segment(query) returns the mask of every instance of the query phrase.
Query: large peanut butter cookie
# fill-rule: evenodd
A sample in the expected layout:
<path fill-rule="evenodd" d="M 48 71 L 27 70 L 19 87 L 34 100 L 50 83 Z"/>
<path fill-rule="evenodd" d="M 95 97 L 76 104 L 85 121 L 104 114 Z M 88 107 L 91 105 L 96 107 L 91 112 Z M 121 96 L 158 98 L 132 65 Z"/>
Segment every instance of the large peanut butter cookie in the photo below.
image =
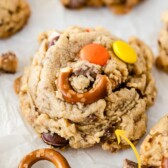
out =
<path fill-rule="evenodd" d="M 162 19 L 164 23 L 164 27 L 162 29 L 159 34 L 158 41 L 159 51 L 159 55 L 156 60 L 156 66 L 160 69 L 168 73 L 168 12 L 167 12 L 163 14 Z"/>
<path fill-rule="evenodd" d="M 44 33 L 40 37 L 40 47 L 34 57 L 30 66 L 25 71 L 21 79 L 19 95 L 23 115 L 27 120 L 41 136 L 45 142 L 56 147 L 60 147 L 68 145 L 73 148 L 85 148 L 90 147 L 96 144 L 101 144 L 103 149 L 112 151 L 113 152 L 129 146 L 124 140 L 119 145 L 114 132 L 117 128 L 127 131 L 126 137 L 134 143 L 137 143 L 146 130 L 146 123 L 147 119 L 146 114 L 147 109 L 153 104 L 156 96 L 156 90 L 154 81 L 151 73 L 151 69 L 153 64 L 153 54 L 146 44 L 136 38 L 130 39 L 128 43 L 124 42 L 113 36 L 107 31 L 100 28 L 88 29 L 77 27 L 70 27 L 63 32 L 51 31 Z"/>
<path fill-rule="evenodd" d="M 80 8 L 86 6 L 98 7 L 102 6 L 106 6 L 110 8 L 114 13 L 118 14 L 122 14 L 127 13 L 135 6 L 142 1 L 144 0 L 61 0 L 64 6 L 68 8 L 74 9 L 75 8 Z"/>
<path fill-rule="evenodd" d="M 168 115 L 166 115 L 151 129 L 149 135 L 146 137 L 141 146 L 141 160 L 143 164 L 150 167 L 165 168 L 168 166 L 163 167 L 167 161 L 168 164 Z M 166 165 L 168 165 L 167 163 Z"/>
<path fill-rule="evenodd" d="M 6 38 L 14 34 L 20 30 L 21 29 L 22 29 L 25 24 L 26 24 L 30 14 L 30 10 L 29 6 L 25 0 L 0 0 L 0 38 Z"/>

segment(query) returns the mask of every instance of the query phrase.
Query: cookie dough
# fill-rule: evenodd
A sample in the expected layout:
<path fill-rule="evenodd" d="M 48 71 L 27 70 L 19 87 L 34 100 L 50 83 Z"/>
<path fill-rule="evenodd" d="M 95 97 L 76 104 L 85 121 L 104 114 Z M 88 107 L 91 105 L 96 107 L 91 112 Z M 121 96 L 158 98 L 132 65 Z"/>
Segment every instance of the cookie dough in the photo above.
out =
<path fill-rule="evenodd" d="M 76 8 L 80 8 L 85 6 L 89 6 L 96 7 L 105 6 L 109 7 L 110 11 L 111 9 L 113 13 L 119 14 L 123 14 L 127 13 L 135 6 L 142 1 L 144 0 L 61 0 L 61 1 L 65 7 L 73 9 Z"/>
<path fill-rule="evenodd" d="M 24 0 L 0 0 L 0 38 L 6 38 L 14 34 L 24 27 L 24 26 L 27 22 L 28 19 L 30 15 L 30 9 L 28 3 Z"/>
<path fill-rule="evenodd" d="M 146 124 L 147 118 L 146 111 L 154 102 L 156 95 L 155 83 L 152 76 L 151 71 L 153 64 L 153 55 L 148 46 L 137 38 L 132 38 L 127 42 L 135 51 L 137 55 L 137 60 L 134 64 L 129 64 L 119 59 L 113 52 L 112 46 L 118 39 L 105 29 L 101 28 L 86 29 L 79 27 L 71 27 L 62 32 L 56 31 L 49 31 L 40 35 L 39 39 L 40 43 L 40 47 L 34 57 L 30 66 L 26 68 L 21 80 L 19 95 L 22 113 L 26 119 L 38 133 L 42 135 L 43 140 L 49 144 L 58 147 L 68 145 L 73 148 L 85 148 L 100 144 L 104 150 L 109 150 L 113 152 L 130 146 L 123 140 L 118 145 L 117 139 L 114 133 L 116 129 L 121 129 L 126 131 L 127 138 L 135 144 L 142 136 L 146 131 Z M 102 48 L 101 52 L 108 53 L 108 58 L 105 65 L 99 65 L 81 59 L 81 50 L 90 44 L 96 44 Z M 84 59 L 88 59 L 93 48 L 88 48 L 88 57 Z M 103 59 L 98 51 L 100 55 L 97 59 Z M 90 95 L 90 99 L 85 98 Z M 104 92 L 102 94 L 102 88 Z"/>
<path fill-rule="evenodd" d="M 147 136 L 143 142 L 140 149 L 141 158 L 141 162 L 145 165 L 150 167 L 154 166 L 158 168 L 162 168 L 162 165 L 166 157 L 168 162 L 168 115 L 166 115 L 151 129 L 149 135 L 147 135 Z"/>
<path fill-rule="evenodd" d="M 160 69 L 168 73 L 168 12 L 167 12 L 163 14 L 162 19 L 164 23 L 164 26 L 160 32 L 158 39 L 159 53 L 159 55 L 156 60 L 156 66 Z"/>

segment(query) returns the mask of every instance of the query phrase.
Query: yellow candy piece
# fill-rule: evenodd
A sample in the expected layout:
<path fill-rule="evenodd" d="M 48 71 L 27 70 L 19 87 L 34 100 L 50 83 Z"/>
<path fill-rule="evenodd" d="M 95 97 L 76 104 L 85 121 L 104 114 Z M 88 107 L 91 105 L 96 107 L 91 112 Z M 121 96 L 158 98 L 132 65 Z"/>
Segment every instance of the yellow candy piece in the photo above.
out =
<path fill-rule="evenodd" d="M 123 41 L 119 40 L 115 42 L 114 42 L 112 46 L 115 54 L 123 61 L 127 63 L 133 64 L 134 63 L 137 61 L 137 55 L 134 49 L 127 43 Z"/>

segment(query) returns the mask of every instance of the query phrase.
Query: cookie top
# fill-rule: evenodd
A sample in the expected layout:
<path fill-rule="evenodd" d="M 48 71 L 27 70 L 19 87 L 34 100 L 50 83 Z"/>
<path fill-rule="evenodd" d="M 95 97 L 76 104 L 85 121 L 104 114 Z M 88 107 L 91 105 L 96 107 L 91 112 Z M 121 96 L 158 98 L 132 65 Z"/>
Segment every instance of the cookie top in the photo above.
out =
<path fill-rule="evenodd" d="M 168 115 L 165 116 L 159 120 L 159 121 L 150 131 L 149 135 L 147 135 L 147 136 L 143 142 L 141 146 L 140 152 L 141 156 L 141 160 L 144 165 L 151 166 L 156 166 L 161 167 L 161 163 L 163 158 L 164 157 L 168 158 L 168 121 Z"/>
<path fill-rule="evenodd" d="M 1 0 L 0 3 L 0 38 L 6 38 L 14 34 L 22 28 L 26 23 L 30 15 L 30 10 L 29 6 L 25 0 Z"/>
<path fill-rule="evenodd" d="M 120 0 L 61 0 L 61 1 L 65 7 L 73 9 L 78 8 L 85 7 L 83 6 L 88 6 L 97 7 L 104 6 L 104 5 L 109 7 L 111 11 L 117 14 L 122 14 L 127 13 L 136 5 L 142 1 L 144 0 L 124 0 L 126 1 Z"/>
<path fill-rule="evenodd" d="M 135 144 L 146 131 L 146 111 L 148 107 L 152 105 L 156 96 L 156 90 L 154 81 L 151 73 L 151 69 L 153 64 L 153 55 L 149 47 L 137 38 L 131 38 L 128 43 L 120 40 L 104 29 L 102 28 L 87 29 L 79 27 L 71 27 L 62 32 L 56 31 L 48 31 L 39 36 L 40 45 L 39 49 L 33 58 L 32 63 L 25 71 L 21 80 L 21 86 L 19 95 L 20 99 L 22 112 L 25 117 L 38 133 L 42 134 L 46 133 L 50 135 L 42 136 L 45 141 L 52 145 L 51 139 L 55 145 L 59 147 L 58 143 L 67 144 L 67 140 L 72 148 L 84 148 L 92 146 L 99 142 L 105 150 L 115 151 L 128 146 L 124 140 L 118 145 L 114 130 L 119 129 L 126 130 L 128 138 Z M 134 63 L 127 63 L 127 58 L 134 57 L 136 53 L 137 58 Z M 123 51 L 128 54 L 126 58 Z M 126 49 L 131 52 L 126 52 Z"/>

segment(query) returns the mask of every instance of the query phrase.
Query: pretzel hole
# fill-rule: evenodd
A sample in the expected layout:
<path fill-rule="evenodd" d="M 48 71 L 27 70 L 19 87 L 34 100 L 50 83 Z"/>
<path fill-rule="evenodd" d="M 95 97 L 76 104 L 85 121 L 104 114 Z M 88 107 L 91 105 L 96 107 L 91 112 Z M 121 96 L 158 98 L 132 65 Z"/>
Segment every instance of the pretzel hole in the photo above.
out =
<path fill-rule="evenodd" d="M 52 162 L 46 160 L 42 160 L 37 162 L 33 165 L 32 166 L 31 168 L 56 168 Z"/>

